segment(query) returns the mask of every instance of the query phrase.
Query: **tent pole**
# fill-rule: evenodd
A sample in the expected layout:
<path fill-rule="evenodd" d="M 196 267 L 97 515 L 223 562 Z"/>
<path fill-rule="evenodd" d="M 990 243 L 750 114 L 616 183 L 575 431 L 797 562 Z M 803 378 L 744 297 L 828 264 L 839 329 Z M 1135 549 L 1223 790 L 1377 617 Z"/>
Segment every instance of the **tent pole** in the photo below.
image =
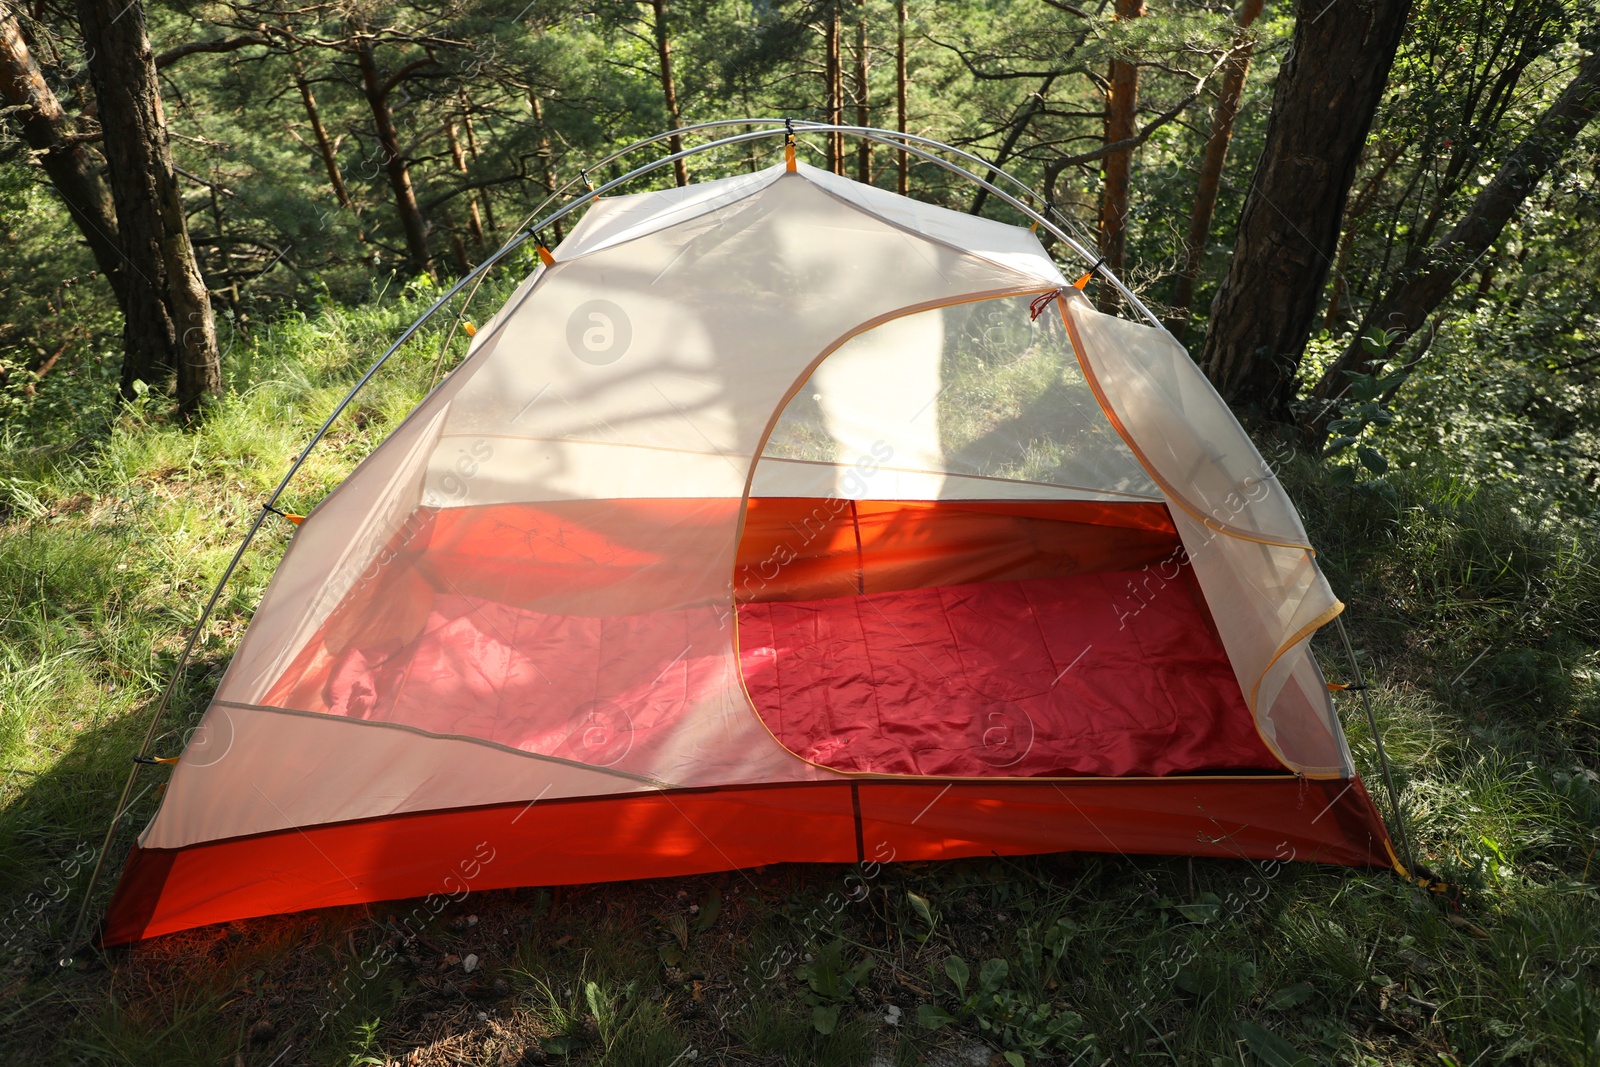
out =
<path fill-rule="evenodd" d="M 100 848 L 83 899 L 59 965 L 71 966 L 106 858 L 116 830 L 127 810 L 142 758 L 146 757 L 196 644 L 223 591 L 266 518 L 316 446 L 355 397 L 399 349 L 449 301 L 537 233 L 590 201 L 644 174 L 699 153 L 742 142 L 785 136 L 790 123 L 783 119 L 738 118 L 706 122 L 638 141 L 605 157 L 595 166 L 602 166 L 662 140 L 701 130 L 758 125 L 769 127 L 721 138 L 674 153 L 636 168 L 570 202 L 532 226 L 525 226 L 494 254 L 461 278 L 401 334 L 370 366 L 319 427 L 267 499 L 224 570 L 189 635 L 170 678 L 157 703 Z M 798 121 L 792 125 L 817 133 L 847 133 L 902 150 L 975 183 L 1050 232 L 1097 270 L 1158 329 L 1164 329 L 1159 319 L 1082 244 L 1041 213 L 989 181 L 927 151 L 923 146 L 939 149 L 974 163 L 1033 197 L 1039 195 L 1014 176 L 972 154 L 927 137 L 871 127 Z M 585 171 L 543 200 L 535 214 L 576 185 Z"/>
<path fill-rule="evenodd" d="M 1095 265 L 1100 258 L 1042 214 L 993 185 L 990 181 L 911 146 L 918 145 L 948 153 L 969 162 L 1009 183 L 1023 194 L 1041 200 L 1039 193 L 1016 177 L 979 156 L 931 138 L 880 128 L 772 118 L 744 118 L 708 121 L 640 140 L 616 151 L 588 167 L 551 194 L 529 215 L 530 219 L 578 185 L 586 173 L 674 136 L 733 126 L 766 126 L 766 130 L 754 131 L 753 136 L 723 138 L 684 150 L 635 170 L 589 195 L 599 195 L 617 184 L 678 159 L 743 140 L 779 136 L 791 122 L 794 128 L 820 133 L 845 132 L 898 149 L 905 149 L 921 158 L 978 184 L 1044 227 L 1090 265 Z M 1152 325 L 1164 330 L 1161 320 L 1113 273 L 1101 264 L 1097 268 Z"/>
<path fill-rule="evenodd" d="M 467 285 L 531 237 L 531 231 L 523 231 L 512 238 L 496 253 L 459 281 L 418 318 L 368 369 L 324 421 L 304 448 L 299 452 L 286 473 L 263 505 L 221 575 L 189 635 L 167 684 L 155 707 L 100 848 L 69 938 L 64 946 L 68 953 L 58 961 L 61 967 L 71 966 L 92 899 L 117 827 L 127 812 L 128 799 L 136 782 L 141 764 L 138 760 L 147 756 L 162 720 L 200 636 L 224 590 L 247 550 L 289 483 L 338 417 L 394 353 L 442 307 Z"/>
<path fill-rule="evenodd" d="M 1370 730 L 1378 757 L 1386 791 L 1389 797 L 1408 877 L 1417 877 L 1415 862 L 1406 831 L 1398 793 L 1394 784 L 1391 769 L 1376 718 L 1368 687 L 1341 614 L 1334 619 L 1351 667 L 1354 680 L 1354 688 L 1360 692 Z"/>

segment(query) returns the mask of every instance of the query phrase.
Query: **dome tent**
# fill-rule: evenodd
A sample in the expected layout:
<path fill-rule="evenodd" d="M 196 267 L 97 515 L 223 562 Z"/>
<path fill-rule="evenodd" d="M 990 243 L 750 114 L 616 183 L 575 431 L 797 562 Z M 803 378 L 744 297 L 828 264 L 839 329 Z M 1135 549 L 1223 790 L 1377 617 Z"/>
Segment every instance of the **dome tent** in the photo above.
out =
<path fill-rule="evenodd" d="M 784 861 L 857 862 L 1080 850 L 1251 857 L 1381 866 L 1394 862 L 1386 830 L 1357 774 L 1308 642 L 1339 610 L 1292 504 L 1233 416 L 1170 334 L 1095 311 L 1024 228 L 937 208 L 791 161 L 766 170 L 675 189 L 593 199 L 581 221 L 477 334 L 464 360 L 299 528 L 118 885 L 100 940 L 108 945 L 245 916 L 475 889 L 680 875 Z"/>

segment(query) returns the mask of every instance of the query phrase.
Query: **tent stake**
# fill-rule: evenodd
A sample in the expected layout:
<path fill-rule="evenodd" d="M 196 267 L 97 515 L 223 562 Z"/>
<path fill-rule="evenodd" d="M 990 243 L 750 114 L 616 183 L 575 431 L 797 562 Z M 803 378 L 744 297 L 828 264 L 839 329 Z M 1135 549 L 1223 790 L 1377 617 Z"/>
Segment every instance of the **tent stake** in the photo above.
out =
<path fill-rule="evenodd" d="M 1380 764 L 1381 772 L 1394 815 L 1395 825 L 1406 867 L 1407 878 L 1417 878 L 1415 861 L 1406 831 L 1398 793 L 1394 784 L 1390 765 L 1376 718 L 1368 687 L 1341 614 L 1334 619 L 1352 669 L 1355 685 L 1351 687 L 1359 690 Z"/>

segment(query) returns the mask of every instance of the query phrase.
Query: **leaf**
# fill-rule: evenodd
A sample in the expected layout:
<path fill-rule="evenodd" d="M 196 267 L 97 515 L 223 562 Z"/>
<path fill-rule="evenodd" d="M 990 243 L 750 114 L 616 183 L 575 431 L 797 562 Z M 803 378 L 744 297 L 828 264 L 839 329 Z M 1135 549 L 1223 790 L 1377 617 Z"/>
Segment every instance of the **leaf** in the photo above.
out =
<path fill-rule="evenodd" d="M 1342 465 L 1333 467 L 1329 470 L 1328 479 L 1330 484 L 1336 486 L 1349 486 L 1354 484 L 1356 479 L 1356 468 Z"/>
<path fill-rule="evenodd" d="M 1006 960 L 995 958 L 985 961 L 980 970 L 980 989 L 985 992 L 991 992 L 999 989 L 1009 975 L 1009 967 Z"/>
<path fill-rule="evenodd" d="M 945 973 L 955 985 L 959 994 L 964 997 L 970 974 L 968 966 L 959 956 L 948 956 L 945 962 Z"/>
<path fill-rule="evenodd" d="M 829 1004 L 814 1006 L 812 1019 L 814 1028 L 819 1034 L 826 1035 L 832 1034 L 837 1024 L 841 1008 L 840 1004 Z"/>
<path fill-rule="evenodd" d="M 1342 435 L 1334 438 L 1327 443 L 1325 450 L 1325 454 L 1332 455 L 1348 447 L 1356 442 L 1360 438 L 1350 435 Z"/>
<path fill-rule="evenodd" d="M 658 954 L 663 963 L 668 966 L 677 966 L 685 960 L 685 954 L 676 943 L 664 943 L 658 946 Z"/>
<path fill-rule="evenodd" d="M 930 1004 L 921 1004 L 918 1009 L 917 1016 L 919 1025 L 928 1030 L 935 1030 L 956 1021 L 955 1017 L 936 1005 Z"/>
<path fill-rule="evenodd" d="M 1485 835 L 1480 835 L 1480 842 L 1490 849 L 1503 866 L 1511 866 L 1498 843 L 1493 839 Z"/>
<path fill-rule="evenodd" d="M 1268 1067 L 1316 1067 L 1315 1062 L 1282 1037 L 1264 1028 L 1246 1021 L 1238 1021 L 1237 1026 L 1238 1032 L 1252 1052 Z"/>
<path fill-rule="evenodd" d="M 1176 910 L 1191 922 L 1202 924 L 1213 921 L 1220 917 L 1222 907 L 1217 903 L 1198 903 L 1196 904 L 1177 905 Z"/>
<path fill-rule="evenodd" d="M 869 957 L 850 969 L 845 976 L 846 980 L 844 984 L 847 989 L 853 989 L 862 982 L 875 966 L 875 960 Z"/>
<path fill-rule="evenodd" d="M 585 984 L 584 991 L 585 999 L 590 1011 L 597 1023 L 604 1023 L 606 1014 L 602 1011 L 601 1000 L 601 995 L 596 982 L 590 981 Z"/>
<path fill-rule="evenodd" d="M 707 931 L 720 915 L 722 904 L 720 890 L 712 887 L 701 907 L 695 926 L 696 931 L 703 933 Z"/>
<path fill-rule="evenodd" d="M 681 914 L 670 915 L 666 923 L 667 928 L 683 950 L 687 952 L 689 935 L 687 919 Z"/>
<path fill-rule="evenodd" d="M 1357 449 L 1357 454 L 1363 466 L 1377 474 L 1384 474 L 1389 468 L 1389 463 L 1382 455 L 1373 448 L 1365 446 Z"/>
<path fill-rule="evenodd" d="M 1008 1051 L 1003 1053 L 1003 1057 L 1011 1067 L 1025 1067 L 1026 1062 L 1024 1058 L 1021 1054 L 1014 1051 Z"/>
<path fill-rule="evenodd" d="M 927 899 L 915 893 L 908 891 L 907 898 L 913 910 L 931 932 L 935 922 L 930 903 Z"/>
<path fill-rule="evenodd" d="M 1315 989 L 1311 984 L 1302 982 L 1279 989 L 1267 997 L 1265 1001 L 1265 1006 L 1267 1010 L 1279 1011 L 1302 1004 L 1314 995 Z"/>

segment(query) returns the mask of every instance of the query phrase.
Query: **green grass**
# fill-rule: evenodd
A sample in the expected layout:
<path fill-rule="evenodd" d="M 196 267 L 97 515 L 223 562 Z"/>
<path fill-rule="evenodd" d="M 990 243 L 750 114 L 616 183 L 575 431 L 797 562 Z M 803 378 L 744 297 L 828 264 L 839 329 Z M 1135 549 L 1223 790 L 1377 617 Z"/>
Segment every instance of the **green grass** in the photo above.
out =
<path fill-rule="evenodd" d="M 1600 564 L 1594 528 L 1529 512 L 1525 498 L 1421 467 L 1348 486 L 1304 462 L 1282 472 L 1346 602 L 1416 848 L 1432 868 L 1465 888 L 1457 907 L 1381 874 L 1231 861 L 1072 856 L 883 867 L 860 898 L 836 907 L 851 867 L 789 867 L 651 882 L 475 894 L 439 916 L 414 940 L 400 937 L 401 903 L 258 920 L 165 937 L 59 973 L 53 966 L 117 791 L 194 613 L 258 506 L 319 420 L 427 297 L 409 293 L 365 308 L 291 317 L 231 350 L 232 393 L 196 428 L 174 425 L 147 399 L 49 447 L 18 437 L 0 460 L 0 1013 L 0 1061 L 26 1063 L 266 1065 L 308 1063 L 836 1064 L 961 1062 L 977 1046 L 1043 1064 L 1600 1064 L 1600 871 Z M 408 348 L 312 458 L 284 505 L 306 511 L 405 414 L 429 382 L 440 336 L 432 332 Z M 156 750 L 173 752 L 216 681 L 289 534 L 275 519 L 246 558 L 186 674 Z M 1385 808 L 1364 716 L 1354 695 L 1340 702 L 1356 757 Z M 819 995 L 817 960 L 872 963 L 855 984 Z M 966 966 L 970 989 L 985 973 L 996 1002 L 969 1009 L 953 976 Z M 155 798 L 146 793 L 121 831 L 111 868 Z M 1331 678 L 1348 672 L 1331 641 L 1319 649 Z M 831 1035 L 816 1030 L 817 1004 L 839 1009 Z M 481 321 L 501 296 L 486 291 L 473 315 Z"/>

